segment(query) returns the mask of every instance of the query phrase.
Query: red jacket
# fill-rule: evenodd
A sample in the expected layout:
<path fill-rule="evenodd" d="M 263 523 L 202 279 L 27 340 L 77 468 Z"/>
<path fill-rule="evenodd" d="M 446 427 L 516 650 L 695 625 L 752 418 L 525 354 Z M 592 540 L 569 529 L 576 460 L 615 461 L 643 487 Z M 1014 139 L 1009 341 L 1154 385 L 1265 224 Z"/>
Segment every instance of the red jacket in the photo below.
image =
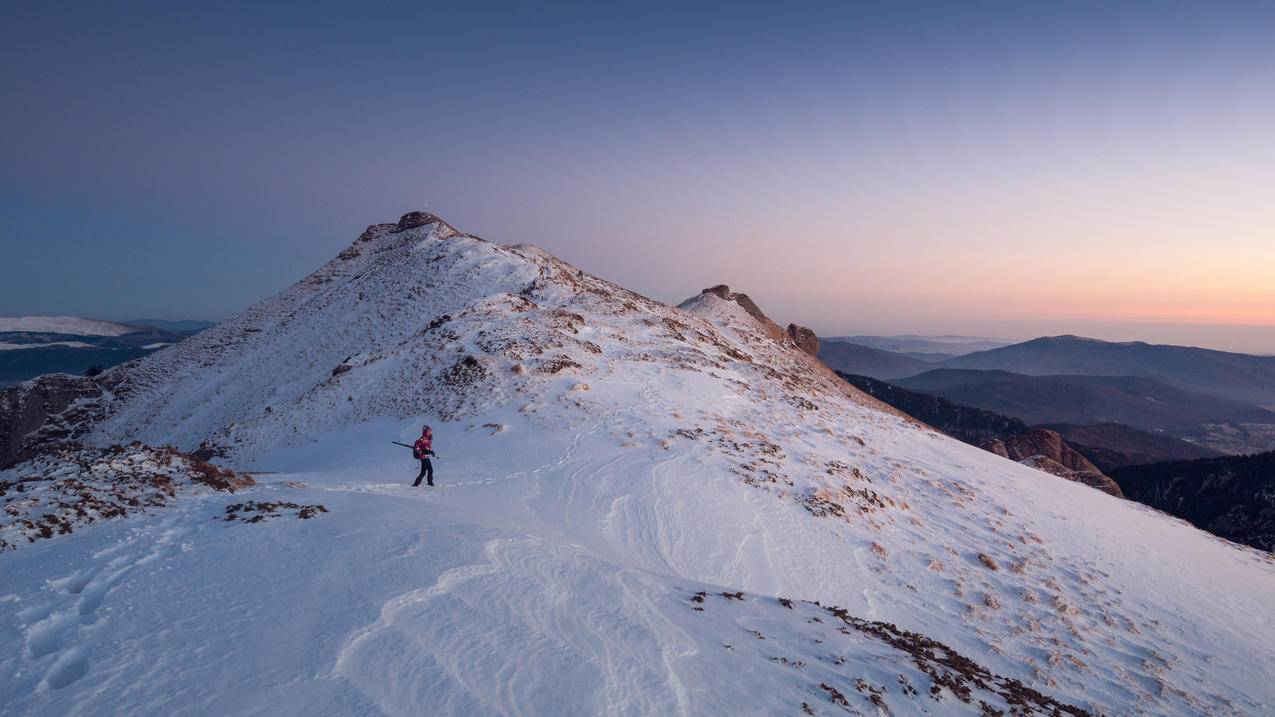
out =
<path fill-rule="evenodd" d="M 422 436 L 415 443 L 413 447 L 413 454 L 416 459 L 421 460 L 425 459 L 428 455 L 433 455 L 432 446 L 432 439 Z"/>

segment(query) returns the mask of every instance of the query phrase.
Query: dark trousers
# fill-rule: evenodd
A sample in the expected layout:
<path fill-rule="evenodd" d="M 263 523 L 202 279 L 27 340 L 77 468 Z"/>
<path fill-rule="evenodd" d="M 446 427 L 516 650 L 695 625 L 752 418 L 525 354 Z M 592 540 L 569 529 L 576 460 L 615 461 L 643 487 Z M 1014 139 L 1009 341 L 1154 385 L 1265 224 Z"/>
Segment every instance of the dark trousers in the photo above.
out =
<path fill-rule="evenodd" d="M 434 485 L 433 478 L 433 471 L 432 464 L 429 458 L 420 459 L 421 466 L 419 475 L 415 478 L 414 486 L 420 486 L 422 478 L 427 478 L 427 485 L 432 486 Z"/>

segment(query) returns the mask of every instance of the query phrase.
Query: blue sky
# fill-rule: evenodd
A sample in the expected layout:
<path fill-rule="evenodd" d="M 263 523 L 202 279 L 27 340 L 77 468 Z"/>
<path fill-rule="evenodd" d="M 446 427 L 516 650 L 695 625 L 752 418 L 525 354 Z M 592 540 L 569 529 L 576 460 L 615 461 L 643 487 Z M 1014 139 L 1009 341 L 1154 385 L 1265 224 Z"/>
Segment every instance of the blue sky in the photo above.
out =
<path fill-rule="evenodd" d="M 1275 177 L 1275 5 L 1268 3 L 620 4 L 220 3 L 214 8 L 151 4 L 28 3 L 6 9 L 0 28 L 0 149 L 0 313 L 221 318 L 299 279 L 338 252 L 365 227 L 419 207 L 434 210 L 460 228 L 496 241 L 535 243 L 593 272 L 657 298 L 675 301 L 719 281 L 748 292 L 778 319 L 809 324 L 822 333 L 886 332 L 983 333 L 1017 337 L 1061 331 L 1275 351 L 1275 222 L 1267 206 Z"/>

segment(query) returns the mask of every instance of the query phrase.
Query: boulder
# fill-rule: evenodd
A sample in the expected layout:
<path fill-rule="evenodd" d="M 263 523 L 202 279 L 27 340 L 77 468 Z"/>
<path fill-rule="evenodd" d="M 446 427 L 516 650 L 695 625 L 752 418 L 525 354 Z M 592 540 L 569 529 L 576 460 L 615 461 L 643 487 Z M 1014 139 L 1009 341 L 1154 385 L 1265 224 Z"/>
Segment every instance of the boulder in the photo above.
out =
<path fill-rule="evenodd" d="M 820 345 L 816 333 L 809 328 L 790 323 L 787 328 L 787 332 L 799 349 L 812 356 L 818 356 L 819 348 Z"/>
<path fill-rule="evenodd" d="M 1104 474 L 1086 458 L 1070 446 L 1057 432 L 1048 429 L 1034 428 L 1023 433 L 1004 439 L 992 439 L 979 446 L 985 450 L 1066 479 L 1080 482 L 1118 497 L 1125 497 L 1114 480 Z"/>

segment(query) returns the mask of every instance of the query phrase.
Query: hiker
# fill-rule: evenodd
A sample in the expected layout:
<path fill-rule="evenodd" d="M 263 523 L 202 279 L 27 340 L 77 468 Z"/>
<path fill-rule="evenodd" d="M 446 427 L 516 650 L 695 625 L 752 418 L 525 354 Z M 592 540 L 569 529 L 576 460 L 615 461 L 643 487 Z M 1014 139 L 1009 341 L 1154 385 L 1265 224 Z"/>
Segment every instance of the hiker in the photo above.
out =
<path fill-rule="evenodd" d="M 428 425 L 423 427 L 422 435 L 413 446 L 413 456 L 420 461 L 420 472 L 412 486 L 416 487 L 420 486 L 422 477 L 427 478 L 427 486 L 434 486 L 432 464 L 429 457 L 436 455 L 432 449 L 432 429 Z"/>

